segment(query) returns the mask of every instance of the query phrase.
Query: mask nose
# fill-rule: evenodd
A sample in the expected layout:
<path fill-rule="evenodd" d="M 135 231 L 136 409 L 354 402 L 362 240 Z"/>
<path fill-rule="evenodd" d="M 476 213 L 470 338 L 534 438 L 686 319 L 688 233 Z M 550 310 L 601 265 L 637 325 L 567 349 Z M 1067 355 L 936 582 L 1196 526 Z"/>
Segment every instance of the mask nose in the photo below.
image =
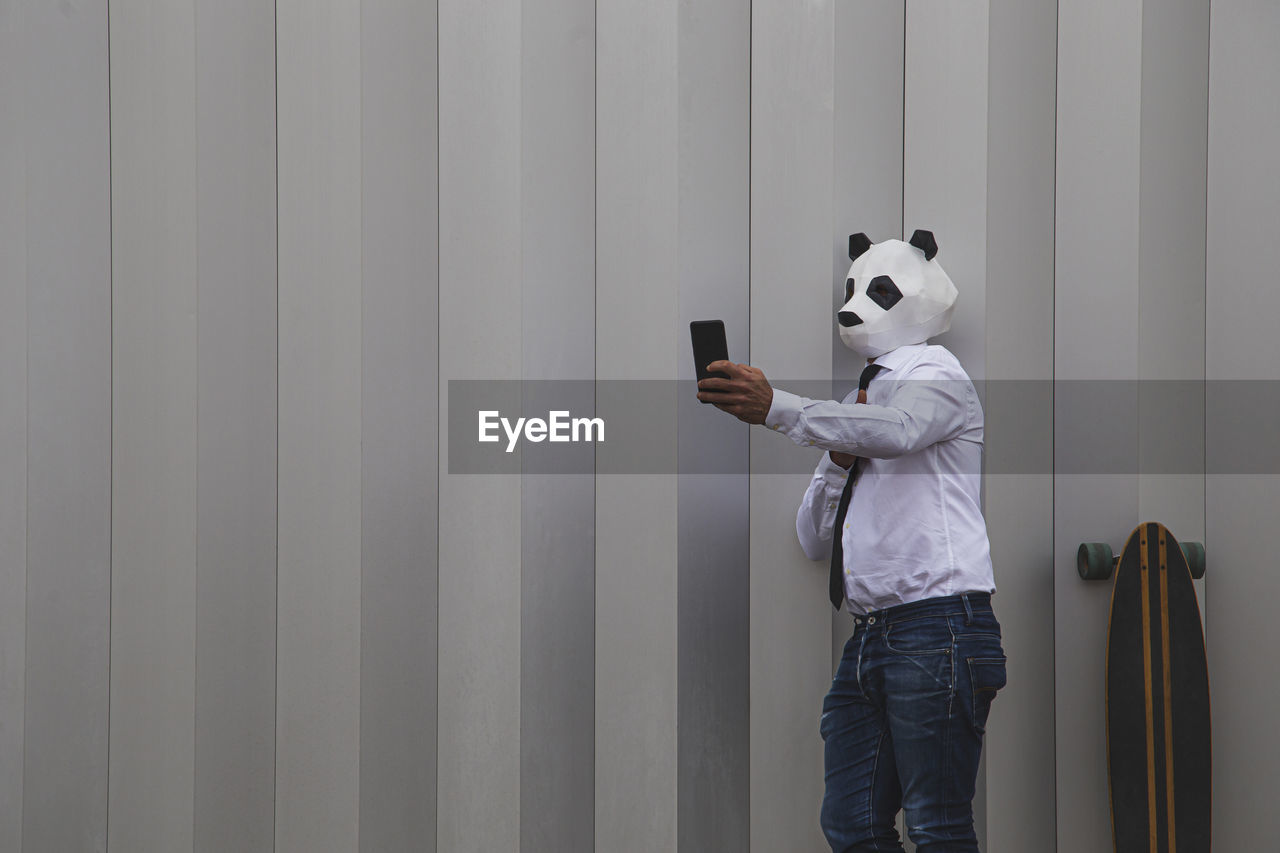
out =
<path fill-rule="evenodd" d="M 839 311 L 838 318 L 840 324 L 845 327 L 852 327 L 860 324 L 864 321 L 854 312 L 850 311 Z"/>

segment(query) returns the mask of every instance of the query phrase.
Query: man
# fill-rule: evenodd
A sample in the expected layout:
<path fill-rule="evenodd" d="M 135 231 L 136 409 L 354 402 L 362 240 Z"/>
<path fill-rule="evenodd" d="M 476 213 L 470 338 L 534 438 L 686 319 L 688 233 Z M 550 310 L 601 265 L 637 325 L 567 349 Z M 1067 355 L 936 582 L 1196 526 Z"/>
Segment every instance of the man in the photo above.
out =
<path fill-rule="evenodd" d="M 931 233 L 917 230 L 909 244 L 894 239 L 873 245 L 862 233 L 850 237 L 851 264 L 839 319 L 842 341 L 869 360 L 858 389 L 841 401 L 808 399 L 772 387 L 759 369 L 722 360 L 707 366 L 730 376 L 699 381 L 699 397 L 749 423 L 763 424 L 802 445 L 825 449 L 797 514 L 796 531 L 805 554 L 814 561 L 831 555 L 831 601 L 855 614 L 855 624 L 823 706 L 820 729 L 825 745 L 825 793 L 819 821 L 834 853 L 903 850 L 894 821 L 904 809 L 908 835 L 921 853 L 977 853 L 971 806 L 987 717 L 993 696 L 1005 683 L 1005 657 L 990 598 L 995 589 L 980 495 L 983 415 L 973 384 L 953 354 L 926 341 L 949 328 L 956 288 L 933 258 L 938 249 Z"/>

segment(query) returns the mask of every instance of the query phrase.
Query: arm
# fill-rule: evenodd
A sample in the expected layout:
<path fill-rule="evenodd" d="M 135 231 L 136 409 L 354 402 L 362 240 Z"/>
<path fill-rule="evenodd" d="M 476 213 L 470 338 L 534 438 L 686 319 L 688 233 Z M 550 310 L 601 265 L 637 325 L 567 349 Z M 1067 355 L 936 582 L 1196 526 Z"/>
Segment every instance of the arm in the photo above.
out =
<path fill-rule="evenodd" d="M 775 388 L 770 408 L 765 419 L 766 426 L 789 436 L 796 444 L 872 458 L 891 459 L 918 451 L 934 443 L 952 438 L 964 430 L 970 414 L 968 382 L 952 379 L 913 377 L 901 383 L 887 406 L 809 399 Z"/>
<path fill-rule="evenodd" d="M 803 551 L 810 560 L 819 560 L 830 557 L 832 547 L 834 518 L 849 471 L 833 462 L 828 454 L 823 454 L 797 512 L 796 521 L 796 532 Z"/>

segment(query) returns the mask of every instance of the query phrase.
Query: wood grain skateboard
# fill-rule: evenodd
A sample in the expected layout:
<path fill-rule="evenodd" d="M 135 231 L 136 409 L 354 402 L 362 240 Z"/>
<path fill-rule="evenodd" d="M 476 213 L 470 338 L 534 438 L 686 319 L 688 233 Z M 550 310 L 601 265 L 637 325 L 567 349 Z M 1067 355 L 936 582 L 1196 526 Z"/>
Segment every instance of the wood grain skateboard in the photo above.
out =
<path fill-rule="evenodd" d="M 1084 543 L 1078 551 L 1077 570 L 1086 580 L 1102 580 L 1114 576 L 1107 644 L 1106 681 L 1106 724 L 1109 787 L 1115 853 L 1206 853 L 1210 850 L 1211 802 L 1210 696 L 1203 630 L 1193 580 L 1204 573 L 1204 548 L 1198 542 L 1180 545 L 1163 524 L 1146 522 L 1134 530 L 1117 560 L 1105 543 Z"/>

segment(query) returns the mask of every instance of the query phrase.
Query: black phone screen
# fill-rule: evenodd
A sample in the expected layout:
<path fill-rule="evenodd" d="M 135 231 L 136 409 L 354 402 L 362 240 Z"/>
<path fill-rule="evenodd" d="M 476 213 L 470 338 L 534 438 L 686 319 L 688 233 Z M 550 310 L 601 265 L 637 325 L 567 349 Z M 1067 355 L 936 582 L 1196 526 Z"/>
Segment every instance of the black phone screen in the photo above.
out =
<path fill-rule="evenodd" d="M 712 377 L 728 378 L 727 374 L 720 371 L 708 372 L 706 365 L 717 360 L 728 360 L 727 344 L 723 320 L 702 320 L 690 322 L 691 335 L 697 380 Z"/>

